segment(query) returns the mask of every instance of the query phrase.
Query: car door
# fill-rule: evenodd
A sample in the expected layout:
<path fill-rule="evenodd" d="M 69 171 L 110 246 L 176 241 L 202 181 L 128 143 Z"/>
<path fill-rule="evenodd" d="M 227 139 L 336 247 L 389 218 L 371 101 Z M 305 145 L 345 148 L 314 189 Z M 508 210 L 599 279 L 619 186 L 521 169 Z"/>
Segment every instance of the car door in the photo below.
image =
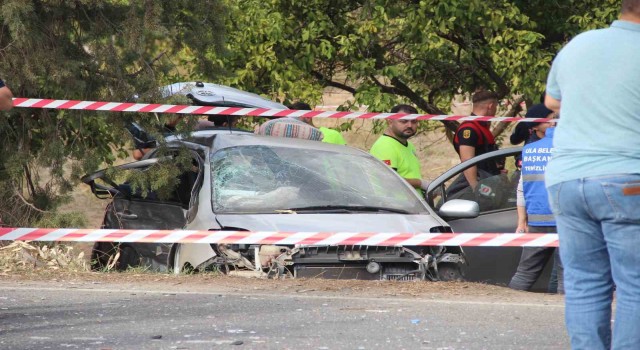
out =
<path fill-rule="evenodd" d="M 195 152 L 190 152 L 193 166 L 189 169 L 180 172 L 174 181 L 168 181 L 167 187 L 154 190 L 143 190 L 136 186 L 133 179 L 151 173 L 165 162 L 171 162 L 173 157 L 152 158 L 119 166 L 114 170 L 104 170 L 83 177 L 82 181 L 89 185 L 95 195 L 99 198 L 111 200 L 105 211 L 102 227 L 106 229 L 150 230 L 170 230 L 183 228 L 187 221 L 187 212 L 190 217 L 194 215 L 193 210 L 198 207 L 193 204 L 202 179 L 202 158 Z M 120 252 L 120 260 L 117 267 L 122 270 L 128 266 L 145 266 L 158 270 L 165 270 L 171 244 L 151 243 L 129 243 L 115 244 L 107 242 L 97 242 L 92 253 L 97 268 L 103 268 L 116 252 Z"/>
<path fill-rule="evenodd" d="M 516 198 L 516 191 L 520 173 L 519 169 L 516 164 L 516 158 L 521 152 L 522 147 L 515 147 L 500 150 L 481 155 L 456 166 L 435 179 L 430 186 L 426 196 L 429 204 L 437 211 L 446 202 L 453 199 L 466 199 L 476 201 L 480 208 L 480 214 L 477 218 L 458 219 L 443 217 L 456 233 L 514 233 L 517 225 Z M 522 249 L 518 247 L 464 247 L 468 265 L 464 268 L 465 278 L 470 281 L 504 285 L 508 284 L 518 265 Z M 497 162 L 503 169 L 500 175 L 481 177 L 478 188 L 473 192 L 464 179 L 463 171 L 481 162 Z M 532 290 L 546 291 L 552 263 L 547 266 L 544 272 Z"/>

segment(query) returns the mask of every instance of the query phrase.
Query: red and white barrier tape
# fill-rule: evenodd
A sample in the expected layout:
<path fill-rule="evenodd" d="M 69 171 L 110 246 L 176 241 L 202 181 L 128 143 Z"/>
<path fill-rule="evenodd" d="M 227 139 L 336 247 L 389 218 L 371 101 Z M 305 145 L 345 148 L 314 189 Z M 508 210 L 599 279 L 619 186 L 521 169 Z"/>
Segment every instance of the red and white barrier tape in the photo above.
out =
<path fill-rule="evenodd" d="M 14 98 L 14 107 L 52 109 L 87 110 L 95 111 L 124 112 L 166 113 L 181 114 L 212 115 L 254 116 L 261 117 L 297 117 L 343 119 L 378 119 L 429 120 L 469 121 L 473 120 L 497 122 L 512 122 L 517 121 L 538 122 L 551 121 L 547 118 L 532 118 L 481 116 L 442 115 L 424 114 L 386 113 L 325 111 L 291 110 L 256 108 L 223 107 L 201 106 L 130 103 L 90 101 Z"/>
<path fill-rule="evenodd" d="M 104 229 L 55 229 L 33 228 L 0 228 L 0 240 L 90 242 L 100 241 L 105 242 L 168 243 L 209 243 L 250 244 L 299 245 L 319 245 L 326 246 L 349 245 L 372 246 L 474 246 L 497 247 L 558 247 L 558 234 L 479 233 L 461 233 L 457 234 L 445 233 L 384 233 L 362 232 L 282 232 L 260 231 L 255 232 L 239 231 L 200 231 L 178 230 L 126 230 Z"/>

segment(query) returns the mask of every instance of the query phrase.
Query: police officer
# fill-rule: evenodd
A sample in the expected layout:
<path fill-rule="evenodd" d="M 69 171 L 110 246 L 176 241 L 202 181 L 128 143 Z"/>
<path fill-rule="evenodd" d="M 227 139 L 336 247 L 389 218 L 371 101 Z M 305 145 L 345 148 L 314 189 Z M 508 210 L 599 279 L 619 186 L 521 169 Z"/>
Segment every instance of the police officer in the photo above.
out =
<path fill-rule="evenodd" d="M 554 131 L 553 123 L 534 123 L 533 130 L 541 140 L 524 145 L 522 153 L 522 164 L 520 182 L 518 186 L 518 192 L 517 211 L 518 215 L 517 232 L 522 233 L 557 233 L 556 223 L 549 204 L 548 196 L 544 181 L 544 174 L 547 163 L 550 159 L 553 146 L 553 135 Z M 516 272 L 509 284 L 509 288 L 529 291 L 540 275 L 547 262 L 553 257 L 557 276 L 557 293 L 564 293 L 564 285 L 562 275 L 562 266 L 557 248 L 529 247 L 524 247 L 522 252 L 520 261 Z M 554 114 L 550 109 L 545 117 L 551 118 Z"/>
<path fill-rule="evenodd" d="M 497 148 L 494 137 L 490 129 L 490 122 L 474 121 L 468 121 L 462 123 L 457 130 L 454 139 L 454 147 L 460 158 L 461 162 L 468 160 L 476 156 L 496 150 Z M 476 166 L 471 167 L 464 171 L 464 177 L 469 186 L 474 190 L 477 189 L 479 178 L 482 178 L 500 174 L 500 166 L 504 165 L 497 164 L 493 159 L 485 162 L 480 163 Z M 489 116 L 494 116 L 497 110 L 498 104 L 498 97 L 495 93 L 488 91 L 479 91 L 473 95 L 472 100 L 473 106 L 472 115 Z"/>
<path fill-rule="evenodd" d="M 418 122 L 417 120 L 391 120 L 387 120 L 388 126 L 384 133 L 371 147 L 370 152 L 373 156 L 379 159 L 392 168 L 410 184 L 415 188 L 426 190 L 430 182 L 426 180 L 422 180 L 420 163 L 416 155 L 416 151 L 414 145 L 407 140 L 416 134 Z M 417 110 L 411 106 L 402 104 L 396 106 L 391 109 L 391 113 L 397 113 L 418 114 Z"/>

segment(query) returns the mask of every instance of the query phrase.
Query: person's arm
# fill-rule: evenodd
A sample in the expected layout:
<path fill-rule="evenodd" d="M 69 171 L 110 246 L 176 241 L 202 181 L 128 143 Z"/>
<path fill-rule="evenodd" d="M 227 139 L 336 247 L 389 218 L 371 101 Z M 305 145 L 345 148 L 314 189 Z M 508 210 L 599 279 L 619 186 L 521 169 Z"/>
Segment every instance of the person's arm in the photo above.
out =
<path fill-rule="evenodd" d="M 167 122 L 164 126 L 165 131 L 172 132 L 172 133 L 176 131 L 176 128 L 177 124 L 185 117 L 182 115 L 176 115 Z"/>
<path fill-rule="evenodd" d="M 458 142 L 458 151 L 461 163 L 470 159 L 476 156 L 476 152 L 475 149 L 481 139 L 479 134 L 471 127 L 462 127 L 457 130 L 456 135 Z M 472 166 L 471 168 L 466 169 L 463 173 L 468 183 L 474 191 L 478 184 L 477 166 Z"/>
<path fill-rule="evenodd" d="M 545 106 L 556 113 L 560 113 L 561 101 L 557 99 L 556 99 L 548 94 L 546 94 L 545 97 L 545 103 L 544 101 Z"/>
<path fill-rule="evenodd" d="M 518 184 L 516 193 L 517 195 L 517 224 L 516 233 L 523 233 L 528 232 L 527 218 L 526 209 L 526 205 L 523 188 L 523 182 L 521 174 Z"/>
<path fill-rule="evenodd" d="M 474 190 L 477 186 L 478 182 L 477 171 L 477 166 L 473 166 L 463 171 L 463 173 L 466 179 L 469 184 Z M 460 145 L 459 150 L 461 163 L 474 157 L 475 155 L 475 147 L 463 145 Z"/>
<path fill-rule="evenodd" d="M 154 149 L 152 148 L 141 148 L 139 149 L 134 149 L 132 153 L 132 157 L 136 160 L 141 160 L 144 156 L 144 155 Z"/>
<path fill-rule="evenodd" d="M 431 181 L 422 179 L 414 179 L 404 178 L 410 185 L 416 189 L 421 189 L 425 191 L 426 191 Z"/>
<path fill-rule="evenodd" d="M 517 218 L 518 216 L 517 224 L 516 233 L 528 233 L 527 216 L 526 212 L 526 208 L 523 206 L 517 206 Z"/>
<path fill-rule="evenodd" d="M 7 111 L 13 108 L 13 95 L 10 89 L 6 86 L 4 82 L 0 79 L 0 110 L 5 111 Z"/>
<path fill-rule="evenodd" d="M 548 108 L 556 113 L 560 113 L 561 101 L 562 97 L 560 85 L 558 81 L 558 71 L 561 64 L 562 56 L 562 49 L 556 57 L 553 62 L 547 79 L 545 99 L 544 104 Z"/>
<path fill-rule="evenodd" d="M 404 178 L 411 186 L 417 189 L 420 189 L 421 187 L 421 180 L 419 179 L 414 179 Z"/>

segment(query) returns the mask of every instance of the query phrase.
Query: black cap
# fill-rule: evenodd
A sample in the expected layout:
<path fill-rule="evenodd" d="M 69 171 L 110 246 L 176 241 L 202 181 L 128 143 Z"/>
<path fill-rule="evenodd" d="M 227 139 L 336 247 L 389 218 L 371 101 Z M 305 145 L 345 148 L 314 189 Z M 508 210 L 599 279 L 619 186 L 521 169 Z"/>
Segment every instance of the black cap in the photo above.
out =
<path fill-rule="evenodd" d="M 549 109 L 543 104 L 535 104 L 528 109 L 525 115 L 526 118 L 547 118 L 553 111 Z M 535 122 L 530 125 L 535 126 L 540 124 L 539 122 Z"/>

